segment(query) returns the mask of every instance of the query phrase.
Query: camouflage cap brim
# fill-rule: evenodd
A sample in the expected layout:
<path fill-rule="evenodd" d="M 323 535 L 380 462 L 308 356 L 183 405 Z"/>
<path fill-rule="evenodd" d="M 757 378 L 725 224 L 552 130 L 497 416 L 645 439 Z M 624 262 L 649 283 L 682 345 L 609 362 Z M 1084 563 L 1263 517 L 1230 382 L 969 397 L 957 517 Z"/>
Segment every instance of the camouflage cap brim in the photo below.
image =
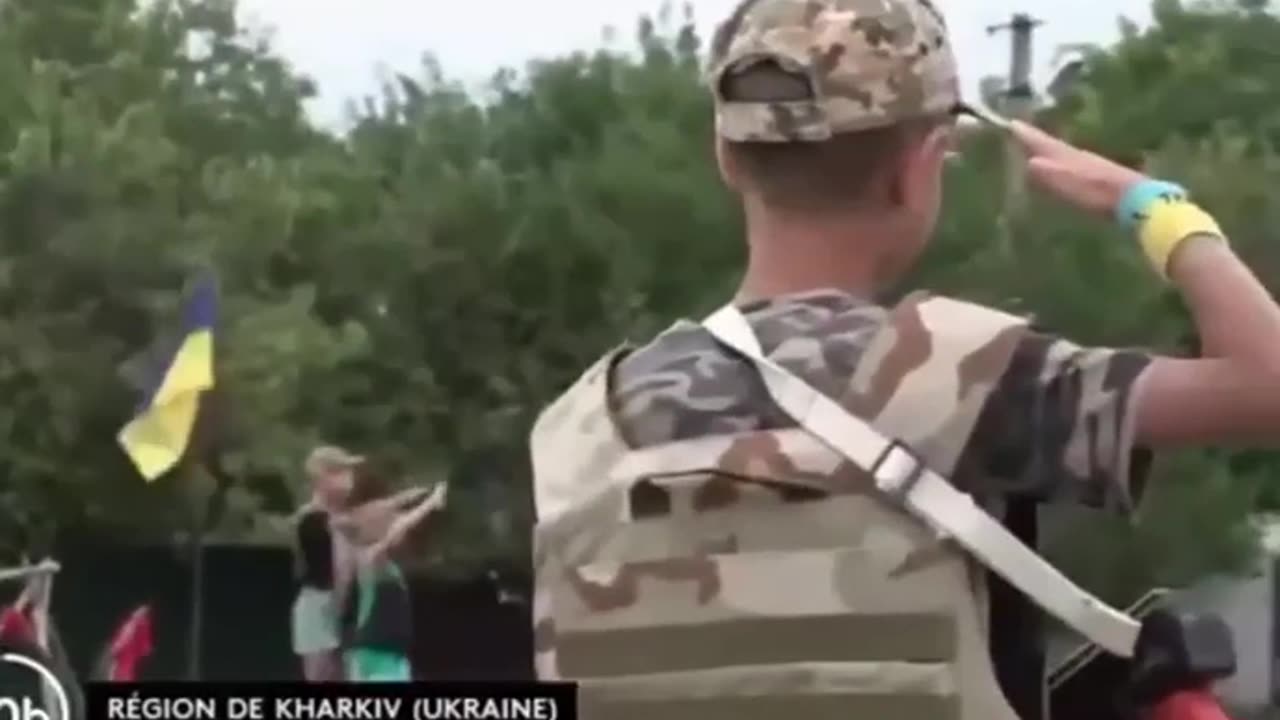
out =
<path fill-rule="evenodd" d="M 960 102 L 955 107 L 954 114 L 968 116 L 980 121 L 984 124 L 1001 130 L 1008 131 L 1012 129 L 1012 121 L 998 114 L 979 104 Z"/>

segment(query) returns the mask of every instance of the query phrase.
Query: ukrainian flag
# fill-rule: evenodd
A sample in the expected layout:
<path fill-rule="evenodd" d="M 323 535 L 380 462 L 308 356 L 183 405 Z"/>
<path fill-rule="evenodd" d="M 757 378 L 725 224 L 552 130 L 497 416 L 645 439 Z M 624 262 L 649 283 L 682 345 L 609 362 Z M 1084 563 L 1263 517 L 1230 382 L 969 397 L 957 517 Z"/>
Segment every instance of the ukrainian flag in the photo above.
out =
<path fill-rule="evenodd" d="M 146 481 L 154 481 L 178 464 L 190 443 L 203 394 L 214 387 L 214 328 L 217 310 L 217 289 L 213 278 L 207 277 L 198 283 L 186 306 L 181 334 L 174 350 L 158 363 L 146 379 L 146 393 L 136 415 L 120 432 L 118 440 Z"/>

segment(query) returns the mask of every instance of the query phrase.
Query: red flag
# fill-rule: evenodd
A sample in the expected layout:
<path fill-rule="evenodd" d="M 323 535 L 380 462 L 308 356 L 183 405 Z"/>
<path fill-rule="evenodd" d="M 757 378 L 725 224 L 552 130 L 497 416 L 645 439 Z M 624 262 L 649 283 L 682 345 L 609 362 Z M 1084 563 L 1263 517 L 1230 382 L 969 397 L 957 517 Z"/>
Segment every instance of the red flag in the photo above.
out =
<path fill-rule="evenodd" d="M 108 650 L 110 666 L 108 672 L 108 682 L 137 682 L 138 668 L 141 662 L 151 654 L 153 648 L 150 608 L 144 605 L 136 609 L 124 622 L 113 637 Z"/>
<path fill-rule="evenodd" d="M 15 606 L 5 608 L 0 614 L 0 640 L 21 647 L 28 647 L 36 644 L 36 633 L 33 623 L 22 610 Z"/>

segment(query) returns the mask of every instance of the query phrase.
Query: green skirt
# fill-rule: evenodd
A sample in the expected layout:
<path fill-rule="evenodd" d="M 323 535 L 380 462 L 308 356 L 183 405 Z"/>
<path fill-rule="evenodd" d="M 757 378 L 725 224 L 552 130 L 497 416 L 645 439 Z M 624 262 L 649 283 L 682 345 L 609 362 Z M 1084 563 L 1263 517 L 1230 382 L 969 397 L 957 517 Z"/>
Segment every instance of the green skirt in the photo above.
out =
<path fill-rule="evenodd" d="M 393 652 L 364 648 L 354 648 L 344 651 L 344 662 L 348 681 L 369 683 L 382 682 L 412 682 L 411 664 L 406 656 Z"/>

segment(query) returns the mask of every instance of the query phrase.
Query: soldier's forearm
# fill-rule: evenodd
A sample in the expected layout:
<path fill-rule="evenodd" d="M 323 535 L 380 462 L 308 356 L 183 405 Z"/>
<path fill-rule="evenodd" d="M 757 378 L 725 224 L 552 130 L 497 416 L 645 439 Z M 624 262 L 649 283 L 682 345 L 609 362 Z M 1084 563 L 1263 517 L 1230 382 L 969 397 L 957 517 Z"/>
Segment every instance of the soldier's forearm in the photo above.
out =
<path fill-rule="evenodd" d="M 1280 370 L 1280 308 L 1249 268 L 1239 259 L 1226 243 L 1212 237 L 1197 237 L 1185 241 L 1170 260 L 1170 277 L 1181 291 L 1193 315 L 1205 356 L 1229 359 L 1270 371 Z"/>

